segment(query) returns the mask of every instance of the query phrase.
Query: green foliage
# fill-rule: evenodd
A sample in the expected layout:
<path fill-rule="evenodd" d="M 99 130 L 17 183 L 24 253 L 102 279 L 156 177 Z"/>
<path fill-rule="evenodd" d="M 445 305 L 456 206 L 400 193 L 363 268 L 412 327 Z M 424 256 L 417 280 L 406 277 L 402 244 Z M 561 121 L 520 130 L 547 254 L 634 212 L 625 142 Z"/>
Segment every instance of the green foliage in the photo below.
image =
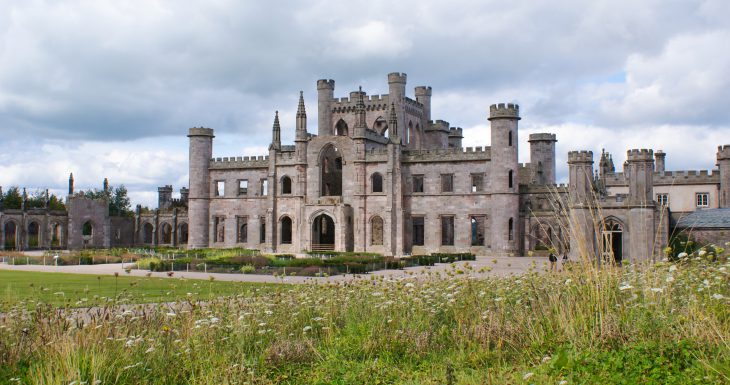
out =
<path fill-rule="evenodd" d="M 2 197 L 3 209 L 20 209 L 21 207 L 23 198 L 19 187 L 15 186 L 11 186 L 11 187 L 7 189 L 4 193 Z"/>
<path fill-rule="evenodd" d="M 256 268 L 254 266 L 250 265 L 242 265 L 240 269 L 241 273 L 246 274 L 253 274 L 256 270 Z"/>
<path fill-rule="evenodd" d="M 121 185 L 116 187 L 111 186 L 106 190 L 90 189 L 84 192 L 84 196 L 93 199 L 103 199 L 107 201 L 109 205 L 109 214 L 112 216 L 133 216 L 134 214 L 131 208 L 131 202 L 128 196 L 128 191 L 124 185 Z"/>

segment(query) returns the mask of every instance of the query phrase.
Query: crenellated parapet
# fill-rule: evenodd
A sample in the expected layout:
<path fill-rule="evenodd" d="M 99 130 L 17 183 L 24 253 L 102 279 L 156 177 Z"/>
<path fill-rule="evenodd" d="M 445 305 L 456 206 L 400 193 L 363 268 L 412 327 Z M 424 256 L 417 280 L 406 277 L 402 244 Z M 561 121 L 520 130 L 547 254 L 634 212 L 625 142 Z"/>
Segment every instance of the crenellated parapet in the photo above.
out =
<path fill-rule="evenodd" d="M 473 147 L 460 148 L 434 149 L 412 150 L 403 150 L 403 163 L 432 162 L 467 161 L 485 161 L 491 159 L 491 147 Z"/>
<path fill-rule="evenodd" d="M 460 127 L 453 127 L 449 128 L 449 138 L 463 138 L 463 129 Z"/>
<path fill-rule="evenodd" d="M 538 142 L 542 141 L 551 142 L 557 142 L 557 139 L 556 134 L 550 133 L 535 133 L 529 135 L 528 142 Z"/>
<path fill-rule="evenodd" d="M 654 162 L 654 155 L 653 150 L 649 149 L 632 149 L 627 151 L 627 162 Z"/>
<path fill-rule="evenodd" d="M 582 150 L 580 151 L 570 151 L 568 154 L 568 164 L 593 163 L 593 151 Z"/>
<path fill-rule="evenodd" d="M 207 137 L 214 137 L 214 130 L 210 128 L 198 127 L 194 127 L 189 129 L 188 137 L 200 136 Z"/>
<path fill-rule="evenodd" d="M 718 161 L 725 160 L 730 160 L 730 145 L 720 145 L 722 146 L 718 146 L 717 159 Z"/>
<path fill-rule="evenodd" d="M 440 120 L 430 121 L 429 122 L 428 127 L 425 131 L 439 131 L 447 133 L 450 133 L 450 123 L 446 121 L 438 119 Z"/>
<path fill-rule="evenodd" d="M 489 120 L 496 119 L 501 119 L 505 118 L 510 119 L 520 119 L 519 112 L 519 105 L 511 103 L 506 104 L 502 103 L 498 104 L 494 104 L 490 106 L 490 111 Z"/>
<path fill-rule="evenodd" d="M 720 180 L 720 172 L 717 170 L 685 170 L 683 171 L 666 171 L 662 173 L 655 172 L 653 176 L 653 184 L 656 186 L 690 185 L 707 184 L 717 184 Z M 627 186 L 627 175 L 622 172 L 617 172 L 605 175 L 604 179 L 607 187 Z"/>
<path fill-rule="evenodd" d="M 318 80 L 317 81 L 317 90 L 334 90 L 335 86 L 335 81 L 331 79 L 320 79 Z"/>
<path fill-rule="evenodd" d="M 388 84 L 393 83 L 406 84 L 407 80 L 407 74 L 405 73 L 394 72 L 388 74 Z"/>
<path fill-rule="evenodd" d="M 268 168 L 269 164 L 269 156 L 242 156 L 234 157 L 210 158 L 209 168 L 212 170 L 229 169 L 245 169 L 264 168 Z"/>

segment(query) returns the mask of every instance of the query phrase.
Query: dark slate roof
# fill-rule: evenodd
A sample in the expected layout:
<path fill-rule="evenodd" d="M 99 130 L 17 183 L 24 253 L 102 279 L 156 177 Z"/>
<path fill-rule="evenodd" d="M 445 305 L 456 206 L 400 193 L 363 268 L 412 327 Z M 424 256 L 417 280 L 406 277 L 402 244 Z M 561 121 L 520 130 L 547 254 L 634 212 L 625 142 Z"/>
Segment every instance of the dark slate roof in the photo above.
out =
<path fill-rule="evenodd" d="M 723 228 L 730 229 L 730 208 L 719 208 L 717 209 L 701 209 L 684 216 L 677 221 L 676 227 L 683 228 Z"/>

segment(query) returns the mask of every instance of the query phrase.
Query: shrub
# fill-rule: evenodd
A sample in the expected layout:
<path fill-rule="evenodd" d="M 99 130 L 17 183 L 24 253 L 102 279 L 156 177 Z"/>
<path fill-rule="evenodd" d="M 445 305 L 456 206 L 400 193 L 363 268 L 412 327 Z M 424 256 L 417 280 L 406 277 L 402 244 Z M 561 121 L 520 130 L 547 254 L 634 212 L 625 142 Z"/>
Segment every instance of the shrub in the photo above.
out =
<path fill-rule="evenodd" d="M 250 265 L 242 265 L 240 269 L 241 273 L 246 274 L 252 274 L 256 272 L 256 268 L 254 266 Z"/>
<path fill-rule="evenodd" d="M 162 262 L 159 258 L 155 257 L 146 257 L 148 258 L 143 258 L 138 260 L 136 263 L 137 263 L 137 267 L 138 269 L 154 271 L 159 271 L 155 269 L 162 264 Z"/>

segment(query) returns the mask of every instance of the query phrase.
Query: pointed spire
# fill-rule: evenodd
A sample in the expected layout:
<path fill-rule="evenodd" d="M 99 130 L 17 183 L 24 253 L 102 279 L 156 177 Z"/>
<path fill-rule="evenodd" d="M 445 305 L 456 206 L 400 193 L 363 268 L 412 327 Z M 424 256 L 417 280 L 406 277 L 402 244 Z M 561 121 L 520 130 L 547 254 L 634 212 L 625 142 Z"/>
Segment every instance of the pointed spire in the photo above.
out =
<path fill-rule="evenodd" d="M 280 150 L 281 146 L 280 131 L 281 131 L 278 114 L 278 111 L 276 111 L 272 130 L 272 142 L 269 149 Z"/>
<path fill-rule="evenodd" d="M 74 180 L 73 173 L 70 173 L 68 185 L 68 195 L 73 195 L 74 193 Z"/>
<path fill-rule="evenodd" d="M 296 116 L 296 132 L 295 139 L 300 141 L 302 140 L 306 140 L 307 136 L 306 114 L 303 96 L 303 91 L 300 91 L 299 101 Z"/>
<path fill-rule="evenodd" d="M 400 140 L 398 132 L 397 121 L 397 117 L 395 108 L 394 103 L 391 103 L 389 114 L 388 125 L 388 129 L 389 137 L 393 142 L 400 143 Z"/>
<path fill-rule="evenodd" d="M 105 193 L 109 191 L 109 185 L 108 178 L 104 178 L 103 185 L 103 190 Z"/>

